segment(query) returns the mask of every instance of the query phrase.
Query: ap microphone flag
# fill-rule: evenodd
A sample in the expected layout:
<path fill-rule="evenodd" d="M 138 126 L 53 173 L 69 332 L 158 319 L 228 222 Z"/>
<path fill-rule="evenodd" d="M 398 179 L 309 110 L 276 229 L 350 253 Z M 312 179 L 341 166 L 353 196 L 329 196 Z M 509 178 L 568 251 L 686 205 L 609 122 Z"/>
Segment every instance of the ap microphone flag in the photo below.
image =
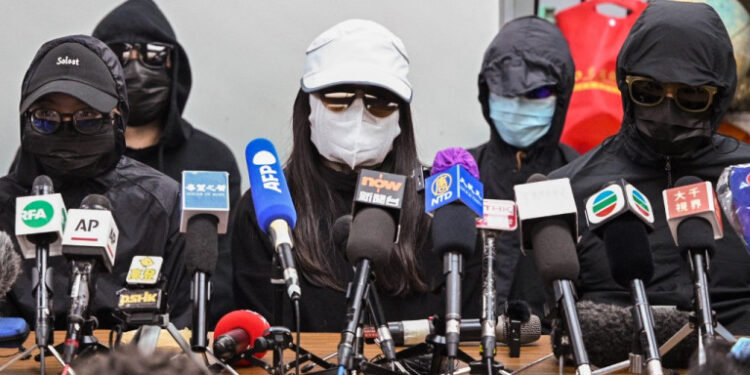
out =
<path fill-rule="evenodd" d="M 70 257 L 81 256 L 96 258 L 109 272 L 114 265 L 116 256 L 116 249 L 119 232 L 110 210 L 90 209 L 70 209 L 62 241 L 63 254 Z"/>

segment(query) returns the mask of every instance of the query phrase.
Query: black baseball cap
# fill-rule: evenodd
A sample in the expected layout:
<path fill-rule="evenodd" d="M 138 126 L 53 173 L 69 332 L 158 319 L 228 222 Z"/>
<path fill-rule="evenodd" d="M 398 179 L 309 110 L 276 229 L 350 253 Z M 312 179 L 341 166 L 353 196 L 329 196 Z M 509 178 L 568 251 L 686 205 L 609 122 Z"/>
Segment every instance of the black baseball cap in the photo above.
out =
<path fill-rule="evenodd" d="M 43 96 L 52 93 L 63 93 L 74 97 L 103 113 L 108 113 L 118 105 L 118 98 L 115 80 L 110 70 L 100 56 L 82 44 L 72 42 L 68 42 L 55 47 L 39 60 L 37 67 L 28 81 L 29 83 L 26 97 L 22 99 L 20 111 L 24 112 L 37 100 Z"/>

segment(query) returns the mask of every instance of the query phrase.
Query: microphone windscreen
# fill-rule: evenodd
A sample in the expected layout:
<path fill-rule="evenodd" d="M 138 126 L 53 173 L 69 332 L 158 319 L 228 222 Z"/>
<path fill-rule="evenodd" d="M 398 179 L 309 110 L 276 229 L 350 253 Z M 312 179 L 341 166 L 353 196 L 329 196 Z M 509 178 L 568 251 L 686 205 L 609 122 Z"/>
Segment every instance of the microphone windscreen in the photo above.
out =
<path fill-rule="evenodd" d="M 256 339 L 263 336 L 264 331 L 271 326 L 264 317 L 258 313 L 250 310 L 235 310 L 223 316 L 216 324 L 213 335 L 214 339 L 235 329 L 243 329 L 250 337 L 249 345 L 252 346 Z M 262 358 L 266 352 L 260 352 L 253 355 L 258 358 Z"/>
<path fill-rule="evenodd" d="M 456 165 L 460 165 L 473 176 L 479 180 L 479 170 L 476 161 L 470 153 L 464 149 L 459 147 L 454 147 L 442 150 L 437 153 L 434 159 L 431 171 L 431 176 L 442 172 Z"/>
<path fill-rule="evenodd" d="M 614 280 L 623 287 L 628 288 L 632 279 L 641 279 L 645 284 L 651 280 L 654 270 L 653 261 L 645 225 L 633 214 L 624 214 L 606 225 L 603 238 L 611 272 Z"/>
<path fill-rule="evenodd" d="M 369 207 L 361 210 L 353 217 L 346 250 L 347 259 L 355 266 L 362 259 L 369 259 L 377 267 L 384 267 L 388 264 L 394 245 L 394 241 L 396 230 L 396 224 L 390 213 L 383 209 L 375 207 Z"/>
<path fill-rule="evenodd" d="M 83 209 L 96 209 L 103 210 L 112 211 L 112 206 L 110 200 L 106 197 L 102 195 L 98 194 L 88 194 L 82 201 L 80 207 Z"/>
<path fill-rule="evenodd" d="M 340 217 L 336 219 L 332 227 L 332 237 L 333 243 L 335 250 L 340 252 L 345 253 L 346 245 L 349 235 L 352 223 L 353 217 L 349 214 Z"/>
<path fill-rule="evenodd" d="M 9 235 L 5 231 L 0 231 L 0 301 L 4 299 L 4 297 L 11 289 L 21 271 L 21 260 Z"/>
<path fill-rule="evenodd" d="M 50 177 L 43 175 L 39 175 L 33 180 L 32 187 L 32 194 L 35 195 L 50 194 L 54 193 L 53 183 Z"/>
<path fill-rule="evenodd" d="M 539 274 L 547 285 L 551 285 L 554 280 L 576 280 L 579 274 L 580 268 L 574 241 L 568 225 L 563 219 L 557 218 L 552 218 L 539 221 L 532 226 L 531 233 L 532 252 Z"/>
<path fill-rule="evenodd" d="M 525 301 L 521 300 L 514 300 L 512 301 L 508 301 L 506 307 L 505 311 L 505 315 L 509 318 L 513 320 L 517 320 L 523 322 L 528 322 L 531 317 L 531 313 L 529 305 Z"/>
<path fill-rule="evenodd" d="M 192 217 L 189 222 L 185 236 L 184 261 L 188 274 L 192 276 L 196 272 L 203 272 L 209 275 L 213 274 L 216 266 L 218 254 L 218 243 L 217 224 L 218 220 L 214 215 L 206 214 L 200 214 Z"/>
<path fill-rule="evenodd" d="M 677 229 L 678 247 L 683 257 L 686 257 L 690 249 L 697 250 L 707 250 L 711 258 L 715 251 L 715 242 L 713 229 L 710 223 L 706 220 L 699 217 L 689 217 L 680 222 Z"/>
<path fill-rule="evenodd" d="M 547 178 L 544 174 L 538 173 L 534 173 L 527 179 L 527 183 L 531 183 L 545 181 L 547 180 Z"/>
<path fill-rule="evenodd" d="M 629 353 L 632 349 L 634 324 L 631 307 L 585 301 L 576 303 L 584 342 L 591 363 L 599 367 L 607 366 L 628 359 Z M 689 314 L 672 306 L 652 306 L 655 334 L 658 343 L 664 343 L 682 328 L 689 320 Z M 697 346 L 697 336 L 693 333 L 668 353 L 662 357 L 662 363 L 665 368 L 686 368 L 691 354 Z"/>
<path fill-rule="evenodd" d="M 246 148 L 246 160 L 248 167 L 251 191 L 257 222 L 261 230 L 267 233 L 271 222 L 278 219 L 286 221 L 290 228 L 294 228 L 296 223 L 297 215 L 283 171 L 279 162 L 278 156 L 272 143 L 268 139 L 259 138 L 250 142 Z"/>
<path fill-rule="evenodd" d="M 466 260 L 473 254 L 476 246 L 476 216 L 472 210 L 463 204 L 457 203 L 451 203 L 436 210 L 433 217 L 431 233 L 434 251 L 441 256 L 447 252 L 456 252 L 462 254 Z"/>
<path fill-rule="evenodd" d="M 689 185 L 697 183 L 703 182 L 702 180 L 697 177 L 693 176 L 684 176 L 675 181 L 675 187 L 677 187 Z"/>

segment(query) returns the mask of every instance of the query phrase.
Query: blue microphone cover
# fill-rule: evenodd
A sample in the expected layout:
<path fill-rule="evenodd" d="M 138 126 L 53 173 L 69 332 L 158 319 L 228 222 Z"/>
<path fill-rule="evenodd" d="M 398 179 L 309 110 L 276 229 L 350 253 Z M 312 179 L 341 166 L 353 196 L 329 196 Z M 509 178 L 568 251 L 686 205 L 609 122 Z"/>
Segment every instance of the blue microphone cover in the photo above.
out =
<path fill-rule="evenodd" d="M 269 226 L 274 220 L 281 219 L 287 222 L 290 227 L 295 227 L 297 216 L 279 159 L 273 144 L 268 139 L 258 138 L 248 144 L 245 151 L 249 174 L 251 192 L 257 220 L 259 226 L 264 232 L 268 232 Z"/>

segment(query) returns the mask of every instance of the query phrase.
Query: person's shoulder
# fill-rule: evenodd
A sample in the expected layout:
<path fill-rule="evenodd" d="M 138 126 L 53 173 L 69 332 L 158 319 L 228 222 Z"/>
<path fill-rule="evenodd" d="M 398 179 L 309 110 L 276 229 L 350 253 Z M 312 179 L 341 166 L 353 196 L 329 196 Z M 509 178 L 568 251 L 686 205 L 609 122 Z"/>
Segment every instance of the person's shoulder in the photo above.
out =
<path fill-rule="evenodd" d="M 126 185 L 135 189 L 136 196 L 157 201 L 167 212 L 171 212 L 179 202 L 180 188 L 180 184 L 168 176 L 142 163 L 130 158 L 123 156 L 118 163 L 115 169 L 118 178 L 116 184 L 119 185 Z M 121 189 L 126 186 L 120 186 Z"/>

